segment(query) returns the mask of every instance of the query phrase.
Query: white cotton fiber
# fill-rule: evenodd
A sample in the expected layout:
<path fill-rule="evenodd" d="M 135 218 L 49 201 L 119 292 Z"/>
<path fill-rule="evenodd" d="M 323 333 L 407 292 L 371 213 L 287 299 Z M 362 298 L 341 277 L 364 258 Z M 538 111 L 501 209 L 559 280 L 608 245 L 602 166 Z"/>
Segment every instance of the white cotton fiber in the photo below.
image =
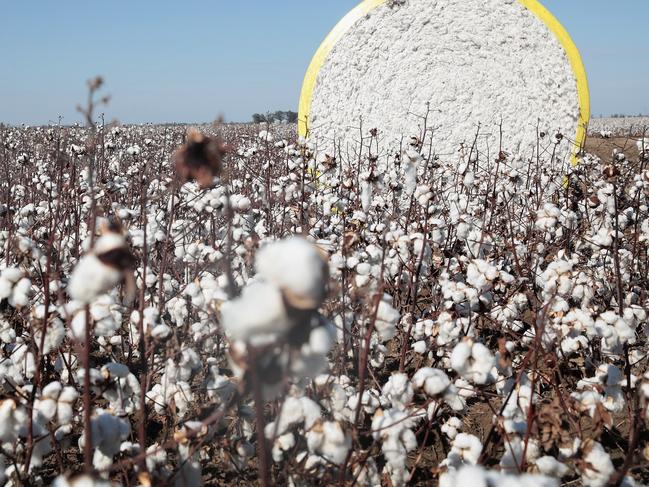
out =
<path fill-rule="evenodd" d="M 229 336 L 233 339 L 247 342 L 254 338 L 258 341 L 264 342 L 265 338 L 271 338 L 288 330 L 290 323 L 286 313 L 281 292 L 271 284 L 257 282 L 245 287 L 240 297 L 223 305 L 222 312 L 222 323 Z"/>
<path fill-rule="evenodd" d="M 71 276 L 67 289 L 69 294 L 74 299 L 86 303 L 93 301 L 96 297 L 117 285 L 122 279 L 122 272 L 116 268 L 110 267 L 104 264 L 93 254 L 88 254 L 80 259 Z"/>
<path fill-rule="evenodd" d="M 377 127 L 380 146 L 394 150 L 411 136 L 420 136 L 425 116 L 428 111 L 427 129 L 433 130 L 433 150 L 445 158 L 456 157 L 461 146 L 468 152 L 474 141 L 479 123 L 481 127 L 477 143 L 479 149 L 497 156 L 499 145 L 499 124 L 502 118 L 505 151 L 529 154 L 537 147 L 537 129 L 548 134 L 541 142 L 541 148 L 551 153 L 554 147 L 553 135 L 559 132 L 565 135 L 558 152 L 562 156 L 569 154 L 573 147 L 568 140 L 574 140 L 578 124 L 580 110 L 576 79 L 564 48 L 547 26 L 519 2 L 512 0 L 406 0 L 398 6 L 386 1 L 352 25 L 336 43 L 319 71 L 313 93 L 308 123 L 312 138 L 321 150 L 332 151 L 334 139 L 344 151 L 347 144 L 355 146 L 361 121 L 369 143 L 369 130 Z"/>
<path fill-rule="evenodd" d="M 272 243 L 262 248 L 257 254 L 255 263 L 259 277 L 287 292 L 287 298 L 297 307 L 316 308 L 324 297 L 326 274 L 323 258 L 315 246 L 304 239 L 297 237 L 292 237 L 281 241 Z"/>

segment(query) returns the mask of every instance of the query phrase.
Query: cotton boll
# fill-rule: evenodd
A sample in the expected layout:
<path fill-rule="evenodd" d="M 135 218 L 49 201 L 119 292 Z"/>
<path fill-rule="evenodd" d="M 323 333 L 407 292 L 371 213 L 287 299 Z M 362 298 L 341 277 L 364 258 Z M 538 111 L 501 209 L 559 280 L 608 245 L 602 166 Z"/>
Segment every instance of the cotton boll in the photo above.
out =
<path fill-rule="evenodd" d="M 13 289 L 12 295 L 9 299 L 9 305 L 16 307 L 23 307 L 29 305 L 29 299 L 31 292 L 31 281 L 27 278 L 21 278 L 15 285 Z"/>
<path fill-rule="evenodd" d="M 393 338 L 396 333 L 396 326 L 398 323 L 400 318 L 400 314 L 392 305 L 392 298 L 389 294 L 384 294 L 379 302 L 376 316 L 375 327 L 382 341 L 385 342 Z"/>
<path fill-rule="evenodd" d="M 23 276 L 23 272 L 19 269 L 15 268 L 6 268 L 1 270 L 0 275 L 0 301 L 7 298 L 9 305 L 18 308 L 29 305 L 29 300 L 32 293 L 32 287 L 31 280 Z"/>
<path fill-rule="evenodd" d="M 409 197 L 413 195 L 416 189 L 417 183 L 417 171 L 419 164 L 423 162 L 423 159 L 419 153 L 412 149 L 408 149 L 402 153 L 404 177 L 403 184 L 406 195 Z"/>
<path fill-rule="evenodd" d="M 372 194 L 373 186 L 371 182 L 365 181 L 361 181 L 361 203 L 363 211 L 367 212 L 371 210 Z"/>
<path fill-rule="evenodd" d="M 289 429 L 298 424 L 304 422 L 305 418 L 303 401 L 299 398 L 289 396 L 283 401 L 281 408 L 280 413 L 274 422 L 268 423 L 265 428 L 265 434 L 267 438 L 273 438 L 274 435 L 284 435 Z"/>
<path fill-rule="evenodd" d="M 441 475 L 439 483 L 440 487 L 487 487 L 489 486 L 485 471 L 480 467 L 463 467 L 458 470 L 453 469 Z"/>
<path fill-rule="evenodd" d="M 326 286 L 326 266 L 321 254 L 316 247 L 305 240 L 298 237 L 292 237 L 281 241 L 272 243 L 262 248 L 258 253 L 255 260 L 255 266 L 261 278 L 281 289 L 288 303 L 292 306 L 299 309 L 316 309 L 321 303 L 325 296 Z"/>
<path fill-rule="evenodd" d="M 380 405 L 379 395 L 377 390 L 372 389 L 367 389 L 363 391 L 361 402 L 361 406 L 363 411 L 369 414 L 374 413 Z M 351 411 L 356 411 L 358 406 L 359 398 L 359 394 L 355 393 L 350 397 L 347 405 Z"/>
<path fill-rule="evenodd" d="M 96 297 L 117 285 L 122 280 L 122 272 L 117 269 L 108 266 L 102 263 L 96 256 L 92 255 L 83 256 L 75 268 L 67 288 L 69 295 L 76 300 L 87 303 L 93 301 Z"/>
<path fill-rule="evenodd" d="M 354 474 L 354 478 L 356 478 L 359 485 L 365 487 L 381 485 L 381 478 L 375 459 L 371 457 L 369 457 L 363 466 L 359 465 L 355 466 Z"/>
<path fill-rule="evenodd" d="M 533 463 L 538 455 L 538 445 L 533 439 L 529 439 L 526 447 L 524 442 L 519 437 L 513 437 L 505 445 L 505 452 L 500 461 L 500 465 L 503 471 L 517 472 L 520 465 L 523 461 L 523 456 L 526 463 Z M 525 451 L 525 457 L 523 454 Z"/>
<path fill-rule="evenodd" d="M 450 470 L 440 476 L 439 487 L 489 487 L 493 486 L 504 487 L 559 487 L 559 482 L 555 479 L 539 475 L 521 474 L 523 475 L 509 475 L 496 471 L 486 470 L 479 466 L 464 466 L 456 470 Z"/>
<path fill-rule="evenodd" d="M 133 263 L 134 259 L 126 247 L 126 242 L 123 236 L 114 232 L 108 232 L 97 239 L 91 252 L 80 259 L 73 271 L 68 284 L 68 294 L 74 299 L 85 303 L 89 303 L 121 282 L 124 277 L 124 273 Z"/>
<path fill-rule="evenodd" d="M 382 389 L 383 396 L 395 407 L 399 406 L 404 407 L 408 405 L 412 401 L 414 394 L 413 388 L 407 375 L 402 373 L 394 373 L 388 380 Z"/>
<path fill-rule="evenodd" d="M 284 304 L 282 293 L 278 288 L 271 284 L 257 282 L 245 287 L 240 297 L 223 305 L 222 310 L 222 320 L 224 328 L 232 339 L 259 344 L 275 340 L 277 336 L 287 332 L 290 328 L 292 322 L 288 317 Z"/>
<path fill-rule="evenodd" d="M 120 327 L 122 319 L 121 307 L 115 303 L 114 299 L 110 296 L 105 295 L 100 297 L 90 306 L 90 316 L 92 329 L 94 336 L 113 336 Z M 85 341 L 86 313 L 84 309 L 78 309 L 74 314 L 71 323 L 71 334 L 76 340 Z"/>
<path fill-rule="evenodd" d="M 413 377 L 413 386 L 418 389 L 423 389 L 425 393 L 432 397 L 433 397 L 443 394 L 451 384 L 449 378 L 442 370 L 425 367 L 418 370 Z"/>
<path fill-rule="evenodd" d="M 318 354 L 327 355 L 333 346 L 335 338 L 335 329 L 330 326 L 319 326 L 311 330 L 309 337 L 310 352 Z"/>
<path fill-rule="evenodd" d="M 98 479 L 88 475 L 80 475 L 69 477 L 62 475 L 57 477 L 52 484 L 52 487 L 112 487 L 111 482 L 100 479 Z"/>
<path fill-rule="evenodd" d="M 166 463 L 167 459 L 167 454 L 164 448 L 161 448 L 161 445 L 157 443 L 154 443 L 146 449 L 146 461 L 147 469 L 154 472 L 161 468 Z"/>
<path fill-rule="evenodd" d="M 200 456 L 190 445 L 181 442 L 178 446 L 178 450 L 181 467 L 177 475 L 175 485 L 179 487 L 192 486 L 199 486 L 202 484 Z M 201 431 L 202 427 L 202 423 L 198 422 L 188 422 L 180 430 L 179 435 L 186 435 L 190 432 L 194 432 Z"/>
<path fill-rule="evenodd" d="M 119 452 L 121 441 L 127 438 L 130 432 L 130 423 L 124 420 L 102 410 L 98 410 L 96 416 L 92 418 L 92 442 L 95 449 L 93 459 L 93 465 L 97 468 L 104 468 L 112 464 L 113 456 Z M 86 441 L 85 434 L 79 440 L 79 447 L 82 448 Z"/>
<path fill-rule="evenodd" d="M 172 334 L 172 330 L 168 325 L 164 324 L 159 324 L 154 327 L 151 331 L 151 336 L 156 339 L 163 340 L 167 338 Z"/>
<path fill-rule="evenodd" d="M 60 425 L 70 425 L 75 413 L 74 405 L 78 397 L 78 393 L 72 386 L 67 386 L 63 388 L 57 400 L 57 420 Z"/>
<path fill-rule="evenodd" d="M 66 335 L 66 331 L 63 323 L 59 318 L 55 317 L 50 320 L 47 328 L 43 342 L 43 348 L 42 353 L 46 355 L 55 350 L 61 345 Z M 37 329 L 34 334 L 35 343 L 40 346 L 42 334 L 42 329 Z"/>
<path fill-rule="evenodd" d="M 546 231 L 550 231 L 554 230 L 556 226 L 561 215 L 561 210 L 554 205 L 550 203 L 546 203 L 543 208 L 538 211 L 536 220 L 535 225 L 538 229 Z"/>
<path fill-rule="evenodd" d="M 470 341 L 464 341 L 455 346 L 451 355 L 451 367 L 463 377 L 478 384 L 485 384 L 493 379 L 492 370 L 495 365 L 495 359 L 491 352 L 484 345 Z"/>
<path fill-rule="evenodd" d="M 414 342 L 411 347 L 416 353 L 421 354 L 425 354 L 428 350 L 428 345 L 426 341 L 422 340 Z"/>
<path fill-rule="evenodd" d="M 295 435 L 290 432 L 278 436 L 273 443 L 272 450 L 272 457 L 275 462 L 281 462 L 283 459 L 284 453 L 290 450 L 296 445 Z"/>
<path fill-rule="evenodd" d="M 56 397 L 52 398 L 44 396 L 42 399 L 37 399 L 34 404 L 34 409 L 37 413 L 37 418 L 44 422 L 50 421 L 55 417 L 57 410 L 57 404 Z"/>
<path fill-rule="evenodd" d="M 251 206 L 251 202 L 249 198 L 245 197 L 243 197 L 238 200 L 237 205 L 237 210 L 241 212 L 245 212 L 249 210 Z"/>
<path fill-rule="evenodd" d="M 463 465 L 476 465 L 480 456 L 483 447 L 481 442 L 476 436 L 464 433 L 459 433 L 453 441 L 451 450 L 442 464 L 451 467 L 458 468 Z"/>
<path fill-rule="evenodd" d="M 235 393 L 236 387 L 234 383 L 226 376 L 220 375 L 218 367 L 213 365 L 209 367 L 209 373 L 206 379 L 205 385 L 209 398 L 216 399 L 220 402 L 227 401 Z"/>
<path fill-rule="evenodd" d="M 459 432 L 463 425 L 462 421 L 458 417 L 451 417 L 442 425 L 441 430 L 450 440 L 454 440 Z"/>
<path fill-rule="evenodd" d="M 23 408 L 16 403 L 13 399 L 5 399 L 0 402 L 0 441 L 9 443 L 13 442 L 17 439 L 19 430 L 26 423 L 27 415 Z"/>
<path fill-rule="evenodd" d="M 343 464 L 351 447 L 351 437 L 345 433 L 340 423 L 333 421 L 326 421 L 324 422 L 317 422 L 306 434 L 307 444 L 310 452 L 323 458 L 326 462 L 330 462 L 337 465 Z"/>
<path fill-rule="evenodd" d="M 580 468 L 582 481 L 586 487 L 603 487 L 608 484 L 609 480 L 615 471 L 614 466 L 609 455 L 604 449 L 600 443 L 588 440 L 582 449 L 585 454 L 584 460 L 585 464 Z"/>
<path fill-rule="evenodd" d="M 382 440 L 382 452 L 386 460 L 388 472 L 394 485 L 403 485 L 409 480 L 409 472 L 406 468 L 406 455 L 417 447 L 417 440 L 411 428 L 423 417 L 419 414 L 412 414 L 406 411 L 393 408 L 387 411 L 377 410 L 372 421 L 373 436 L 375 440 Z"/>
<path fill-rule="evenodd" d="M 569 472 L 569 468 L 564 464 L 560 462 L 551 456 L 544 456 L 535 460 L 535 464 L 541 474 L 556 478 L 563 478 Z"/>

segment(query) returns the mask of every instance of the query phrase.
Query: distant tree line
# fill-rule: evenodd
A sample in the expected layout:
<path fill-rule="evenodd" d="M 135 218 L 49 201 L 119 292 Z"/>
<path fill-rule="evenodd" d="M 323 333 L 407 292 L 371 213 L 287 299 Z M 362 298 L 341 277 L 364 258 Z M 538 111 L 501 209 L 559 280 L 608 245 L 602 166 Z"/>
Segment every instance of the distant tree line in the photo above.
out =
<path fill-rule="evenodd" d="M 252 121 L 255 123 L 260 123 L 264 122 L 269 123 L 279 123 L 283 122 L 290 123 L 296 123 L 298 119 L 298 113 L 293 111 L 278 111 L 272 112 L 268 112 L 264 114 L 256 113 L 252 114 Z"/>

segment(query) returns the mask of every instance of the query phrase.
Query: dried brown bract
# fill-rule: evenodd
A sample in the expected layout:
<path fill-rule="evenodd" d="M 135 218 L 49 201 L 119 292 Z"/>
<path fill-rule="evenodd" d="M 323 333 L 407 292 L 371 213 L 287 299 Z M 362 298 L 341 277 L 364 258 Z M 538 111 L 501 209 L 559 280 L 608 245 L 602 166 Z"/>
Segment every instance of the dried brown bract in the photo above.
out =
<path fill-rule="evenodd" d="M 176 172 L 183 181 L 196 181 L 200 188 L 204 189 L 212 186 L 214 178 L 220 174 L 222 168 L 223 160 L 227 152 L 227 147 L 225 143 L 217 138 L 206 136 L 196 129 L 189 129 L 187 135 L 187 142 L 174 153 L 172 160 L 173 160 Z"/>
<path fill-rule="evenodd" d="M 324 160 L 322 161 L 322 165 L 327 169 L 332 169 L 336 167 L 337 166 L 337 162 L 335 157 L 331 156 L 328 154 L 326 154 Z"/>
<path fill-rule="evenodd" d="M 620 174 L 619 170 L 616 166 L 611 164 L 611 165 L 606 166 L 603 171 L 603 173 L 604 177 L 610 180 L 615 178 Z"/>

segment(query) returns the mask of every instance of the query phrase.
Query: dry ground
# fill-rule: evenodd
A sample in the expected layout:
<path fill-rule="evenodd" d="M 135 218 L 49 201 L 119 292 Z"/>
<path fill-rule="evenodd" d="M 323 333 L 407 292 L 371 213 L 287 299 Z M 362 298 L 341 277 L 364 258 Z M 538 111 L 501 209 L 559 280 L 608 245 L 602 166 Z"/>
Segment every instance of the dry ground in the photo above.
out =
<path fill-rule="evenodd" d="M 614 148 L 621 151 L 626 155 L 628 159 L 637 160 L 639 153 L 636 142 L 638 138 L 620 137 L 603 138 L 599 136 L 588 136 L 586 143 L 586 152 L 590 153 L 599 157 L 604 163 L 612 161 Z"/>

